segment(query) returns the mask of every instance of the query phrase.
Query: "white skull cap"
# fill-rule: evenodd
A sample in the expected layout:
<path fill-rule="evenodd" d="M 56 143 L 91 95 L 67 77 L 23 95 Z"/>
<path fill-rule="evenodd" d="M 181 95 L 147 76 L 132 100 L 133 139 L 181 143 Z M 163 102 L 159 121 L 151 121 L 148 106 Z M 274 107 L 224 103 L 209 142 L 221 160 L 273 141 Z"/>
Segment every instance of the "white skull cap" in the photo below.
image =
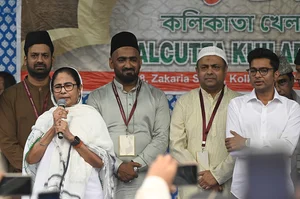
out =
<path fill-rule="evenodd" d="M 222 58 L 226 63 L 227 66 L 228 64 L 228 60 L 227 62 L 226 54 L 223 50 L 215 46 L 208 46 L 210 47 L 206 47 L 202 48 L 198 54 L 197 59 L 198 62 L 202 57 L 211 55 L 215 55 Z"/>

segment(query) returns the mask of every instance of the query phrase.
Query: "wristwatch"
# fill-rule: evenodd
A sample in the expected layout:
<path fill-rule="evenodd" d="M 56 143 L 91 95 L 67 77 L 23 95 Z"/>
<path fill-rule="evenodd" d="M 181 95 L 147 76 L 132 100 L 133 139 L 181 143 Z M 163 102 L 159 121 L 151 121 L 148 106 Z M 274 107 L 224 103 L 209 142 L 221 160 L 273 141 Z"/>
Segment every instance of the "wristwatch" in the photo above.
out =
<path fill-rule="evenodd" d="M 80 144 L 81 140 L 80 139 L 78 136 L 75 136 L 73 141 L 70 143 L 72 146 L 76 146 Z"/>

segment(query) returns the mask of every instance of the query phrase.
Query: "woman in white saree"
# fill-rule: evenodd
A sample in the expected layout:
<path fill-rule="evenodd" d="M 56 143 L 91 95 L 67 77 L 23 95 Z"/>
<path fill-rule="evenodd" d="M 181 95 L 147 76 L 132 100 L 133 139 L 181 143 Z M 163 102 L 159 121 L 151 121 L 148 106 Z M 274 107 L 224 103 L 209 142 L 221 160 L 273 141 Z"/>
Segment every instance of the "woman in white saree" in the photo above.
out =
<path fill-rule="evenodd" d="M 31 198 L 36 198 L 38 193 L 48 191 L 56 191 L 60 192 L 60 198 L 65 199 L 73 198 L 82 199 L 108 199 L 113 198 L 114 192 L 113 171 L 113 167 L 115 159 L 113 144 L 104 121 L 99 113 L 93 107 L 82 104 L 82 81 L 80 75 L 74 68 L 68 67 L 63 67 L 55 71 L 50 86 L 52 100 L 55 106 L 40 116 L 33 127 L 25 145 L 23 163 L 23 174 L 28 174 L 33 176 L 33 193 Z M 65 108 L 57 106 L 57 102 L 62 99 L 66 100 Z M 63 137 L 61 140 L 57 136 L 58 132 L 62 133 Z"/>

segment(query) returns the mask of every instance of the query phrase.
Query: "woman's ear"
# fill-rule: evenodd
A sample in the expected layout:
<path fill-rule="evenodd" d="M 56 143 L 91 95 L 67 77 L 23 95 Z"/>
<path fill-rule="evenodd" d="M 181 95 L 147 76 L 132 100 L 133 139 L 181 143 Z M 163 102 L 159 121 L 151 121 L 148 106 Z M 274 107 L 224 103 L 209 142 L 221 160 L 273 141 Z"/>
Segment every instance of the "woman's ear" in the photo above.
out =
<path fill-rule="evenodd" d="M 81 84 L 78 88 L 78 92 L 80 96 L 81 95 L 83 90 L 83 86 Z"/>
<path fill-rule="evenodd" d="M 81 84 L 80 87 L 78 89 L 78 95 L 79 93 L 77 102 L 81 102 L 80 101 L 82 97 L 82 93 L 83 89 L 82 91 L 83 87 Z"/>

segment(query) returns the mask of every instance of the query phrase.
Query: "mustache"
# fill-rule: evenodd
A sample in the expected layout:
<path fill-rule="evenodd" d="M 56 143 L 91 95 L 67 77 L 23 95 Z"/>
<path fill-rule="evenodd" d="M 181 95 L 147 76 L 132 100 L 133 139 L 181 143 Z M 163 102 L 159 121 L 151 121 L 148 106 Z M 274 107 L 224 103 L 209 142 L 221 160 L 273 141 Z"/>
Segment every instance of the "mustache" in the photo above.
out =
<path fill-rule="evenodd" d="M 132 68 L 124 68 L 123 67 L 122 72 L 131 71 L 135 72 L 136 71 Z"/>
<path fill-rule="evenodd" d="M 34 64 L 34 68 L 38 67 L 42 67 L 41 66 L 45 68 L 46 68 L 46 64 Z"/>

